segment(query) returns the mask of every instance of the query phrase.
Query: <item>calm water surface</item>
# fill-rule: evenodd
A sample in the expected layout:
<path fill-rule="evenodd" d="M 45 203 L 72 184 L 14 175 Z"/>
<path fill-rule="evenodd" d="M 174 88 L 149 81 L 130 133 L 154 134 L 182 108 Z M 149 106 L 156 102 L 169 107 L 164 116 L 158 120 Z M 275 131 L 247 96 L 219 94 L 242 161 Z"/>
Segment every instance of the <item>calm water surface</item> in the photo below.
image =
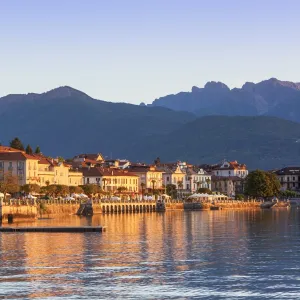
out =
<path fill-rule="evenodd" d="M 106 225 L 109 229 L 104 233 L 0 233 L 0 299 L 28 299 L 32 298 L 47 299 L 264 299 L 300 299 L 300 210 L 272 209 L 274 210 L 177 212 L 95 216 L 91 219 L 81 218 L 73 216 L 50 220 L 37 221 L 31 226 L 64 225 Z M 30 223 L 20 223 L 19 226 L 26 226 Z"/>

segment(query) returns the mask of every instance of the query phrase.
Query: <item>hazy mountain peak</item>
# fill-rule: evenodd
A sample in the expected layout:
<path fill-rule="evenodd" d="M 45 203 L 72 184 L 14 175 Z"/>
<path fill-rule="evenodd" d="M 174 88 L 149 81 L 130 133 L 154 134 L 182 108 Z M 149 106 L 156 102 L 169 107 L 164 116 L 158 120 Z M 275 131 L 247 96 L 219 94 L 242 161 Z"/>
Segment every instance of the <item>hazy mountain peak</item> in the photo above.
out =
<path fill-rule="evenodd" d="M 276 78 L 271 78 L 269 79 L 261 82 L 258 84 L 264 85 L 268 84 L 269 85 L 276 86 L 280 86 L 289 88 L 297 90 L 300 90 L 300 84 L 288 81 L 283 81 L 279 80 Z"/>
<path fill-rule="evenodd" d="M 206 89 L 223 90 L 225 90 L 230 91 L 229 87 L 225 84 L 221 82 L 209 81 L 211 82 L 207 82 L 204 87 Z"/>
<path fill-rule="evenodd" d="M 69 86 L 62 86 L 57 88 L 56 88 L 42 94 L 42 95 L 52 99 L 59 98 L 64 98 L 77 96 L 82 97 L 86 97 L 91 98 L 86 94 Z"/>
<path fill-rule="evenodd" d="M 195 93 L 201 91 L 202 89 L 196 86 L 193 86 L 192 89 L 192 93 Z"/>

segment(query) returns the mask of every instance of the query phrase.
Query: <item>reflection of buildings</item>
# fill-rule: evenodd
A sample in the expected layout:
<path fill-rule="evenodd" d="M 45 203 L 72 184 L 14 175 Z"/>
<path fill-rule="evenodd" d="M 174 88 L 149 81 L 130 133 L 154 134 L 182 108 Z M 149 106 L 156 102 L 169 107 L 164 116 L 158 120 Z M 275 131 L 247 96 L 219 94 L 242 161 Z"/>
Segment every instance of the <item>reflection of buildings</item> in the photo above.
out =
<path fill-rule="evenodd" d="M 37 233 L 0 235 L 1 259 L 0 275 L 6 275 L 0 282 L 0 288 L 5 286 L 5 280 L 19 284 L 23 290 L 20 298 L 40 298 L 76 295 L 85 295 L 86 291 L 101 293 L 102 298 L 128 298 L 136 292 L 134 288 L 139 288 L 139 293 L 147 284 L 167 285 L 172 288 L 176 288 L 176 283 L 186 288 L 196 283 L 197 287 L 211 288 L 213 280 L 226 281 L 226 288 L 233 282 L 228 283 L 228 276 L 245 274 L 253 264 L 257 265 L 267 251 L 269 257 L 278 255 L 282 259 L 290 259 L 290 255 L 297 252 L 298 243 L 292 242 L 292 238 L 297 237 L 299 232 L 299 214 L 291 210 L 270 210 L 266 211 L 256 210 L 224 210 L 193 212 L 173 211 L 162 213 L 96 215 L 91 219 L 72 217 L 46 221 L 48 225 L 78 225 L 91 224 L 108 226 L 107 232 L 100 234 L 50 234 Z M 283 235 L 291 238 L 279 243 L 278 238 Z M 289 248 L 296 250 L 285 256 L 283 252 Z M 268 259 L 268 264 L 273 263 Z M 278 263 L 274 260 L 274 266 Z"/>

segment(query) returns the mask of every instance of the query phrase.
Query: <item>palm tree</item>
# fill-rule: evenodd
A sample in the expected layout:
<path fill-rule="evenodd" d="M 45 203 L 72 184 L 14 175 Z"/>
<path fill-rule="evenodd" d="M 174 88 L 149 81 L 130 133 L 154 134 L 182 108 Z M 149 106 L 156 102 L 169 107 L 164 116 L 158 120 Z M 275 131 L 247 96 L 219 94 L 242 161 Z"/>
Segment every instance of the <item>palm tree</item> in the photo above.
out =
<path fill-rule="evenodd" d="M 188 176 L 188 178 L 190 186 L 190 191 L 192 191 L 192 176 Z"/>
<path fill-rule="evenodd" d="M 177 182 L 178 187 L 181 192 L 180 193 L 182 199 L 182 193 L 183 185 L 183 181 L 182 180 Z"/>
<path fill-rule="evenodd" d="M 105 191 L 106 185 L 106 183 L 107 179 L 105 178 L 102 179 L 103 185 L 103 191 Z"/>
<path fill-rule="evenodd" d="M 152 179 L 154 180 L 151 180 L 152 186 L 152 193 L 154 196 L 154 189 L 156 181 L 157 180 Z"/>
<path fill-rule="evenodd" d="M 212 181 L 208 178 L 207 177 L 206 182 L 208 186 L 209 189 L 209 186 L 211 182 Z"/>
<path fill-rule="evenodd" d="M 142 182 L 141 184 L 142 194 L 142 200 L 144 200 L 144 193 L 145 183 Z"/>

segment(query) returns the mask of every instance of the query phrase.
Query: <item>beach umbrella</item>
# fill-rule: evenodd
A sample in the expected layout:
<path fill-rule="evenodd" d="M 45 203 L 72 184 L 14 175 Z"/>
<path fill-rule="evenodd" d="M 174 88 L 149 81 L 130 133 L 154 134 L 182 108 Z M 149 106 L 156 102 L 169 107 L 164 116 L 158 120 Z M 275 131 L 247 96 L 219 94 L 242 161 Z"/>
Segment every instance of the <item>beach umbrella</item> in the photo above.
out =
<path fill-rule="evenodd" d="M 78 197 L 83 198 L 88 198 L 88 196 L 82 193 L 78 195 L 80 196 Z"/>
<path fill-rule="evenodd" d="M 81 196 L 80 195 L 75 193 L 74 193 L 70 195 L 72 196 L 71 197 L 77 198 Z"/>

